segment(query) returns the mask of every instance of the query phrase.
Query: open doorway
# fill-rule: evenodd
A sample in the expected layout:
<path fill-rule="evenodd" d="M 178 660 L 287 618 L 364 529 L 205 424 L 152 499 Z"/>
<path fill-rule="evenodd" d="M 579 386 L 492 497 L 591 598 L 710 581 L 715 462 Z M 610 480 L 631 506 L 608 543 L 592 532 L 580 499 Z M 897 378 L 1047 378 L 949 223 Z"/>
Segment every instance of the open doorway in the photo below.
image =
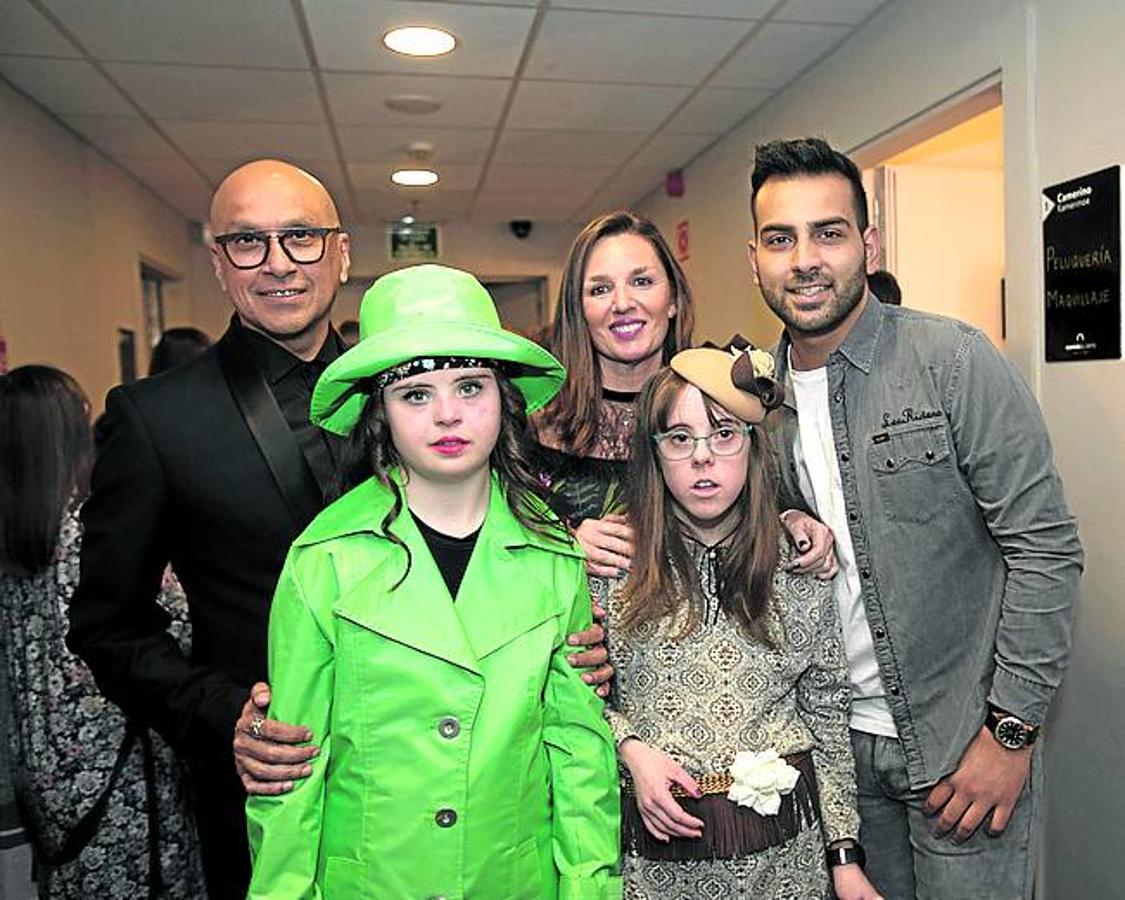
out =
<path fill-rule="evenodd" d="M 998 86 L 965 102 L 960 108 L 946 111 L 935 134 L 932 126 L 907 144 L 900 134 L 893 143 L 868 148 L 863 155 L 864 176 L 872 196 L 873 216 L 883 236 L 883 267 L 895 275 L 902 287 L 903 305 L 960 319 L 982 329 L 998 347 L 1004 348 L 1004 216 L 1003 109 Z"/>

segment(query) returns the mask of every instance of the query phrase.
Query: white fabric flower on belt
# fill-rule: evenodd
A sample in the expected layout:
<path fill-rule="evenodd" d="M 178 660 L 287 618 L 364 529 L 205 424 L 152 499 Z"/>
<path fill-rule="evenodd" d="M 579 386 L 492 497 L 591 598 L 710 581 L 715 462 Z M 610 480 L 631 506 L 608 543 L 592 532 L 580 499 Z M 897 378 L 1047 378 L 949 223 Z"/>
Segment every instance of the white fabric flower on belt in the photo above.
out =
<path fill-rule="evenodd" d="M 762 815 L 775 815 L 780 807 L 781 795 L 790 793 L 795 787 L 801 773 L 772 749 L 758 752 L 739 751 L 729 769 L 734 782 L 727 795 L 728 799 L 742 806 L 748 806 Z"/>

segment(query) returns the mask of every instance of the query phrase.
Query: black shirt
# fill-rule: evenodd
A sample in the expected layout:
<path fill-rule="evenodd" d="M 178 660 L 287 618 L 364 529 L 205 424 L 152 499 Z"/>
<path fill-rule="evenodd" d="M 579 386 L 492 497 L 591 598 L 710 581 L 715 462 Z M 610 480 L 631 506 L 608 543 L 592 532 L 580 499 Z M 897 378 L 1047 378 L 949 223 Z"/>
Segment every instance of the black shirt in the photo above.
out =
<path fill-rule="evenodd" d="M 261 333 L 245 327 L 235 320 L 235 324 L 253 355 L 254 359 L 313 473 L 322 494 L 326 496 L 335 479 L 343 439 L 312 424 L 309 417 L 312 390 L 323 371 L 343 352 L 343 345 L 335 331 L 331 330 L 316 356 L 310 361 L 304 361 Z"/>
<path fill-rule="evenodd" d="M 455 600 L 465 572 L 480 533 L 480 528 L 465 537 L 458 538 L 447 535 L 432 528 L 411 512 L 412 516 L 434 559 L 452 598 Z"/>

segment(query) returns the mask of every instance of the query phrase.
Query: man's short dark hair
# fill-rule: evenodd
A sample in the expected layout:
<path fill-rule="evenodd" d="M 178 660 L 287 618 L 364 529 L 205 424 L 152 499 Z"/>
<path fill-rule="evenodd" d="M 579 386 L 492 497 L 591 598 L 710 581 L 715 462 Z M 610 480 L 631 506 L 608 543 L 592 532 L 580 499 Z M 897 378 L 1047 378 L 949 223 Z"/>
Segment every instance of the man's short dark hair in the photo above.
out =
<path fill-rule="evenodd" d="M 854 162 L 844 154 L 834 149 L 821 138 L 802 138 L 791 140 L 780 140 L 758 145 L 755 150 L 755 163 L 751 178 L 751 212 L 756 216 L 756 198 L 761 187 L 770 178 L 789 178 L 830 174 L 841 175 L 849 181 L 852 188 L 857 226 L 861 233 L 868 227 L 867 199 L 860 172 Z"/>

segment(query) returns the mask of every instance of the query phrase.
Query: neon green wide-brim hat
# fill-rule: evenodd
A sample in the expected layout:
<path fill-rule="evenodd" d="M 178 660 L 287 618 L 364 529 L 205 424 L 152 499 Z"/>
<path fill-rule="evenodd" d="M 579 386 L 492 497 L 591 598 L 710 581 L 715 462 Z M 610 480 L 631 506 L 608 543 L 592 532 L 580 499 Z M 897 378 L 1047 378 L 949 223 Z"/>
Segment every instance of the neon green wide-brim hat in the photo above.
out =
<path fill-rule="evenodd" d="M 436 265 L 420 265 L 396 271 L 376 280 L 363 297 L 359 312 L 360 341 L 328 366 L 313 389 L 310 410 L 311 422 L 335 434 L 348 435 L 355 426 L 372 387 L 366 379 L 413 359 L 427 357 L 464 357 L 493 360 L 513 364 L 504 370 L 525 397 L 529 413 L 545 406 L 561 388 L 567 372 L 553 355 L 528 339 L 503 329 L 491 296 L 471 273 Z"/>

